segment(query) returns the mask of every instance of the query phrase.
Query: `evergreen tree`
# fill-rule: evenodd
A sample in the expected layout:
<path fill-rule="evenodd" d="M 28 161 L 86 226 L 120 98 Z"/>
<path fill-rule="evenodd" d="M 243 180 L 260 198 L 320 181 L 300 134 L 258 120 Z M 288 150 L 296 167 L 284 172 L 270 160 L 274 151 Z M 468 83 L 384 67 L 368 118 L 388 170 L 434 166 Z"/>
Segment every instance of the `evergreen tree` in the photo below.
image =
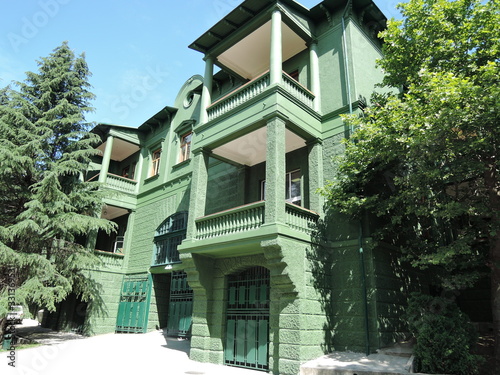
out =
<path fill-rule="evenodd" d="M 393 93 L 373 96 L 371 107 L 365 110 L 362 117 L 350 116 L 345 119 L 356 131 L 346 143 L 346 152 L 339 164 L 338 179 L 324 189 L 332 207 L 350 215 L 359 217 L 367 213 L 378 216 L 383 224 L 377 234 L 379 239 L 399 246 L 415 267 L 432 270 L 434 275 L 439 275 L 442 288 L 455 291 L 471 286 L 483 275 L 489 275 L 491 282 L 491 300 L 496 346 L 497 372 L 500 368 L 500 132 L 500 64 L 500 3 L 496 0 L 411 0 L 400 6 L 403 17 L 401 21 L 389 21 L 387 29 L 380 35 L 385 39 L 384 56 L 379 62 L 386 74 L 384 85 Z"/>
<path fill-rule="evenodd" d="M 32 305 L 54 311 L 57 303 L 65 299 L 69 293 L 76 293 L 85 301 L 94 300 L 96 291 L 89 279 L 87 270 L 98 263 L 98 258 L 85 245 L 85 236 L 100 229 L 110 232 L 114 228 L 111 222 L 100 218 L 104 192 L 96 183 L 83 182 L 82 177 L 95 150 L 96 136 L 88 132 L 91 125 L 85 121 L 85 114 L 92 110 L 90 103 L 94 96 L 90 91 L 88 79 L 91 74 L 85 61 L 84 55 L 76 57 L 65 41 L 47 57 L 38 62 L 38 73 L 28 72 L 26 80 L 0 91 L 0 299 L 0 317 L 4 316 L 8 306 L 9 289 L 15 289 L 15 304 Z"/>

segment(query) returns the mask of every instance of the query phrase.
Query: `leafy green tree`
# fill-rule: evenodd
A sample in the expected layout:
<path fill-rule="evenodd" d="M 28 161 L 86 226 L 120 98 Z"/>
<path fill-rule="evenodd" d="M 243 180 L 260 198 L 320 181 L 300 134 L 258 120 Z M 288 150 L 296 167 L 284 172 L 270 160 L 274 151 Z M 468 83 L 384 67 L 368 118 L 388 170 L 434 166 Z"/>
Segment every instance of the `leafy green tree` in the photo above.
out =
<path fill-rule="evenodd" d="M 496 342 L 496 362 L 499 369 L 500 353 L 500 190 L 499 165 L 500 130 L 499 121 L 500 97 L 499 75 L 500 53 L 500 2 L 496 0 L 412 0 L 399 6 L 403 17 L 401 21 L 389 20 L 387 29 L 380 34 L 385 39 L 384 56 L 379 62 L 386 74 L 383 85 L 393 93 L 373 95 L 370 107 L 360 116 L 347 116 L 345 121 L 356 130 L 345 144 L 345 153 L 339 161 L 337 180 L 324 187 L 324 192 L 333 207 L 357 218 L 367 213 L 378 216 L 381 227 L 376 235 L 383 240 L 398 245 L 415 267 L 431 268 L 439 275 L 443 288 L 458 290 L 472 285 L 486 272 L 491 278 L 491 299 Z"/>
<path fill-rule="evenodd" d="M 28 72 L 26 81 L 15 83 L 16 89 L 8 87 L 0 91 L 0 317 L 6 310 L 10 301 L 27 306 L 34 305 L 54 311 L 57 303 L 65 299 L 71 291 L 87 301 L 97 297 L 93 283 L 89 281 L 87 269 L 97 264 L 98 258 L 85 245 L 85 235 L 100 229 L 110 231 L 114 229 L 111 223 L 100 218 L 104 191 L 95 183 L 85 183 L 81 177 L 95 151 L 96 137 L 88 132 L 90 124 L 85 121 L 85 114 L 92 110 L 90 103 L 94 96 L 89 90 L 88 77 L 91 75 L 83 55 L 76 57 L 65 41 L 47 57 L 41 59 L 37 73 Z M 15 300 L 11 297 L 15 289 Z"/>

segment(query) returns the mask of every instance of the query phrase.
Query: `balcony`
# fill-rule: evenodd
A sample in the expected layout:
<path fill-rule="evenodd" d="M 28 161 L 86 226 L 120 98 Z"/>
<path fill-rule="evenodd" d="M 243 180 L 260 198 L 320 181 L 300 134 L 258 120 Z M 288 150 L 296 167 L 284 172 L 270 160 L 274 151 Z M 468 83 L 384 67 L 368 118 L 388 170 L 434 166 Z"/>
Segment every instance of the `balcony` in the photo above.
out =
<path fill-rule="evenodd" d="M 124 193 L 131 194 L 135 194 L 136 191 L 137 181 L 124 177 L 110 173 L 107 173 L 105 184 L 110 188 L 117 191 Z M 91 180 L 97 181 L 99 177 L 100 173 L 98 173 L 87 181 L 93 181 Z"/>
<path fill-rule="evenodd" d="M 270 85 L 270 74 L 269 71 L 259 76 L 222 98 L 213 103 L 207 109 L 208 121 L 211 121 L 225 114 L 251 100 L 267 90 Z M 291 96 L 309 108 L 313 109 L 314 94 L 286 73 L 282 72 L 282 82 L 281 87 Z"/>
<path fill-rule="evenodd" d="M 202 217 L 195 220 L 196 226 L 196 236 L 195 238 L 200 240 L 248 231 L 259 228 L 264 222 L 264 201 L 261 201 L 249 204 Z"/>
<path fill-rule="evenodd" d="M 313 211 L 304 208 L 299 206 L 292 203 L 287 202 L 285 207 L 286 219 L 286 224 L 293 230 L 304 233 L 310 235 L 314 229 L 316 225 L 319 215 Z"/>
<path fill-rule="evenodd" d="M 245 205 L 209 215 L 201 217 L 195 220 L 196 228 L 195 240 L 204 240 L 228 235 L 248 233 L 261 227 L 265 222 L 264 215 L 265 205 L 265 201 L 260 201 Z M 299 233 L 310 235 L 316 224 L 318 217 L 317 213 L 291 203 L 286 203 L 286 223 L 290 229 L 298 234 Z"/>
<path fill-rule="evenodd" d="M 123 253 L 114 253 L 97 249 L 93 251 L 95 255 L 98 256 L 101 262 L 99 267 L 106 269 L 120 269 L 123 267 L 124 257 Z"/>

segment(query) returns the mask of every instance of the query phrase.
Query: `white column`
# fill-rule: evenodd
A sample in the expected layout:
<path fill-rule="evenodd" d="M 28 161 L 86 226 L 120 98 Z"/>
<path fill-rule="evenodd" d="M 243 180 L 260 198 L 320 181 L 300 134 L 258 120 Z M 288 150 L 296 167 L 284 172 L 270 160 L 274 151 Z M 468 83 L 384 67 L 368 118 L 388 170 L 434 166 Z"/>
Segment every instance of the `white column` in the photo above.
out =
<path fill-rule="evenodd" d="M 208 122 L 208 118 L 207 109 L 211 102 L 212 87 L 213 73 L 213 58 L 207 55 L 205 58 L 205 70 L 203 83 L 201 103 L 200 124 L 204 124 L 204 123 Z"/>
<path fill-rule="evenodd" d="M 103 156 L 100 173 L 98 181 L 103 184 L 106 180 L 107 174 L 109 170 L 109 167 L 110 163 L 114 137 L 112 135 L 108 135 L 105 150 Z"/>
<path fill-rule="evenodd" d="M 320 112 L 321 106 L 320 80 L 319 71 L 319 60 L 317 50 L 317 41 L 312 41 L 309 47 L 310 57 L 310 76 L 311 84 L 310 88 L 315 97 L 313 104 L 313 109 L 318 112 Z"/>
<path fill-rule="evenodd" d="M 270 84 L 277 84 L 281 83 L 282 75 L 282 41 L 281 18 L 281 11 L 277 8 L 273 10 L 271 22 L 271 37 L 270 60 Z"/>
<path fill-rule="evenodd" d="M 136 165 L 135 178 L 134 178 L 136 181 L 135 194 L 138 194 L 140 190 L 140 185 L 143 180 L 142 175 L 144 161 L 143 150 L 142 148 L 139 153 L 139 157 Z"/>

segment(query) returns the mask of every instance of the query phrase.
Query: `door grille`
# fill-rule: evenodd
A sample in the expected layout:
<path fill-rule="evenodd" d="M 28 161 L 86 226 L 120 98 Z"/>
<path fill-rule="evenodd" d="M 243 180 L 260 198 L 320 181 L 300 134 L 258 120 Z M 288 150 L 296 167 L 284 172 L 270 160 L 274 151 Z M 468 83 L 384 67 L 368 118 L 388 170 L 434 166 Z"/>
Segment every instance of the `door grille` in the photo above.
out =
<path fill-rule="evenodd" d="M 268 370 L 269 324 L 269 271 L 263 267 L 254 267 L 239 274 L 230 276 L 228 282 L 227 298 L 228 302 L 226 322 L 226 341 L 224 359 L 226 365 L 262 370 Z"/>

